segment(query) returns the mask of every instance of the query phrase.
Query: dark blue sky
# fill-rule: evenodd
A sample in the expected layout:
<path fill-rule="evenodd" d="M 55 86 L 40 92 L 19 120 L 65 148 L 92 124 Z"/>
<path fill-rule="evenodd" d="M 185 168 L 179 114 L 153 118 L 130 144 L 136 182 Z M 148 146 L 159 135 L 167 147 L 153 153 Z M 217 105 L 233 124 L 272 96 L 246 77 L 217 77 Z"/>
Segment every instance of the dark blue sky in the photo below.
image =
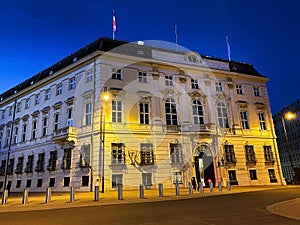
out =
<path fill-rule="evenodd" d="M 177 24 L 178 36 L 178 44 L 205 55 L 227 58 L 227 51 L 224 36 L 229 35 L 232 53 L 232 60 L 252 63 L 260 73 L 270 78 L 268 85 L 273 114 L 300 97 L 299 92 L 300 74 L 298 70 L 300 46 L 300 0 L 288 0 L 284 1 L 274 0 L 247 1 L 235 0 L 211 0 L 207 1 L 195 0 L 173 1 L 155 0 L 149 1 L 123 0 L 87 0 L 83 1 L 75 0 L 0 0 L 0 26 L 1 30 L 0 41 L 0 92 L 4 91 L 39 72 L 80 48 L 102 36 L 112 37 L 112 10 L 116 10 L 117 26 L 116 38 L 129 41 L 146 40 L 159 40 L 171 42 L 175 42 L 174 24 Z"/>

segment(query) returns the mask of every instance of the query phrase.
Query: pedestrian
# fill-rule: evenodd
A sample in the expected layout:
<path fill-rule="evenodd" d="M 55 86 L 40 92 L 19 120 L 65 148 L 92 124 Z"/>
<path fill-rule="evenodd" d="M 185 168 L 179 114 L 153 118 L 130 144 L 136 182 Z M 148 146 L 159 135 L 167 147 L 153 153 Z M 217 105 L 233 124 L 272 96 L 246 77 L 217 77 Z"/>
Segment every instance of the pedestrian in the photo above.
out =
<path fill-rule="evenodd" d="M 193 178 L 191 180 L 193 189 L 196 190 L 196 185 L 197 187 L 195 177 L 191 177 Z"/>

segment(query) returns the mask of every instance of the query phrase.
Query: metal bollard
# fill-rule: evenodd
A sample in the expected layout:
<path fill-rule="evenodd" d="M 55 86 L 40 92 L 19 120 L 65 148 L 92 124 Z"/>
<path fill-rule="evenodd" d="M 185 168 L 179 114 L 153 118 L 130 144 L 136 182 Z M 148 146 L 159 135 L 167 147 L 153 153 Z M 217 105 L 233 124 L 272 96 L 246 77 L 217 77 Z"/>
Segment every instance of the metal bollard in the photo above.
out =
<path fill-rule="evenodd" d="M 231 190 L 230 183 L 231 182 L 227 181 L 226 182 L 227 191 L 230 191 Z"/>
<path fill-rule="evenodd" d="M 140 184 L 140 199 L 143 199 L 144 197 L 144 188 L 143 184 Z"/>
<path fill-rule="evenodd" d="M 179 185 L 177 181 L 175 185 L 175 190 L 176 196 L 179 196 L 180 194 L 179 189 Z"/>
<path fill-rule="evenodd" d="M 123 200 L 123 195 L 122 184 L 119 184 L 118 187 L 118 200 Z"/>
<path fill-rule="evenodd" d="M 203 186 L 202 182 L 200 182 L 198 183 L 200 194 L 203 194 L 204 192 Z"/>
<path fill-rule="evenodd" d="M 45 203 L 50 203 L 51 199 L 51 189 L 49 186 L 46 191 L 46 199 Z"/>
<path fill-rule="evenodd" d="M 163 184 L 159 183 L 161 184 L 158 184 L 159 196 L 159 197 L 163 197 Z"/>
<path fill-rule="evenodd" d="M 2 205 L 5 205 L 7 203 L 8 195 L 8 191 L 9 190 L 5 189 L 2 196 Z"/>
<path fill-rule="evenodd" d="M 192 193 L 193 195 L 193 188 L 191 182 L 188 182 L 188 187 L 190 196 Z"/>
<path fill-rule="evenodd" d="M 94 201 L 99 201 L 99 186 L 96 185 L 94 188 Z"/>
<path fill-rule="evenodd" d="M 218 183 L 218 185 L 219 191 L 222 192 L 222 184 L 220 180 Z"/>
<path fill-rule="evenodd" d="M 213 184 L 210 180 L 209 183 L 210 192 L 213 192 Z"/>
<path fill-rule="evenodd" d="M 72 186 L 70 189 L 70 202 L 74 202 L 75 200 L 75 190 Z"/>
<path fill-rule="evenodd" d="M 25 188 L 23 192 L 22 200 L 22 204 L 27 204 L 28 203 L 28 199 L 29 189 L 27 188 Z"/>

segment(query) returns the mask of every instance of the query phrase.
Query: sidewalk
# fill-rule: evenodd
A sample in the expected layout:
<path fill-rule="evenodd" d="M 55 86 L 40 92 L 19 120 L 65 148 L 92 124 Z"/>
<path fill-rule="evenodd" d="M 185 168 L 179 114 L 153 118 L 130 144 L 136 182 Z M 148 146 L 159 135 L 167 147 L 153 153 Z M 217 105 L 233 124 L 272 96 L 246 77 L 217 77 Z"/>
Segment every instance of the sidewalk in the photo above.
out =
<path fill-rule="evenodd" d="M 11 193 L 5 205 L 0 205 L 0 212 L 9 212 L 24 211 L 41 210 L 67 208 L 74 207 L 93 206 L 119 204 L 139 203 L 159 201 L 178 200 L 199 197 L 207 197 L 219 195 L 240 193 L 245 192 L 259 191 L 286 188 L 291 188 L 292 186 L 261 186 L 241 187 L 237 187 L 233 186 L 229 192 L 225 188 L 220 192 L 218 188 L 214 188 L 214 192 L 209 192 L 209 189 L 204 188 L 204 192 L 202 195 L 199 191 L 195 191 L 191 195 L 186 187 L 179 190 L 180 195 L 176 197 L 175 189 L 163 189 L 163 197 L 158 197 L 158 189 L 144 189 L 144 198 L 140 200 L 139 194 L 139 190 L 123 191 L 123 196 L 122 200 L 118 200 L 118 191 L 111 191 L 103 193 L 99 193 L 99 201 L 94 201 L 94 192 L 75 192 L 75 198 L 74 202 L 70 202 L 70 193 L 52 192 L 51 196 L 51 200 L 49 203 L 45 203 L 46 197 L 46 193 L 29 193 L 28 203 L 23 205 L 22 204 L 22 193 Z M 294 200 L 278 203 L 267 207 L 267 210 L 272 213 L 300 220 L 300 198 Z M 299 186 L 294 186 L 292 187 L 296 188 L 300 188 Z"/>

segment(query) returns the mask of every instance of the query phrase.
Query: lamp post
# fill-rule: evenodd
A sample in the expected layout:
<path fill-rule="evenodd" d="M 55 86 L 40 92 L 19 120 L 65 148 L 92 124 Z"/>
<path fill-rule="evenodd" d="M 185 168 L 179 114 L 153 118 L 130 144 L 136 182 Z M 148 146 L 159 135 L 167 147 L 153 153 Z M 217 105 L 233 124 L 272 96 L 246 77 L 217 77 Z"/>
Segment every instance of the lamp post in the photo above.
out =
<path fill-rule="evenodd" d="M 290 149 L 290 148 L 287 132 L 285 124 L 285 119 L 290 120 L 294 119 L 296 116 L 296 114 L 294 113 L 288 112 L 286 113 L 281 117 L 283 129 L 285 137 L 287 147 L 289 158 L 289 160 L 291 165 L 292 171 L 292 175 L 294 171 L 294 168 L 292 156 Z M 292 176 L 292 184 L 294 180 L 294 179 Z"/>
<path fill-rule="evenodd" d="M 109 94 L 105 86 L 102 96 L 103 102 L 103 103 L 101 107 L 100 122 L 100 137 L 101 155 L 102 155 L 101 162 L 102 166 L 101 173 L 101 192 L 104 193 L 104 182 L 105 184 L 104 175 L 104 171 L 105 153 L 105 106 L 104 104 L 110 99 Z"/>

